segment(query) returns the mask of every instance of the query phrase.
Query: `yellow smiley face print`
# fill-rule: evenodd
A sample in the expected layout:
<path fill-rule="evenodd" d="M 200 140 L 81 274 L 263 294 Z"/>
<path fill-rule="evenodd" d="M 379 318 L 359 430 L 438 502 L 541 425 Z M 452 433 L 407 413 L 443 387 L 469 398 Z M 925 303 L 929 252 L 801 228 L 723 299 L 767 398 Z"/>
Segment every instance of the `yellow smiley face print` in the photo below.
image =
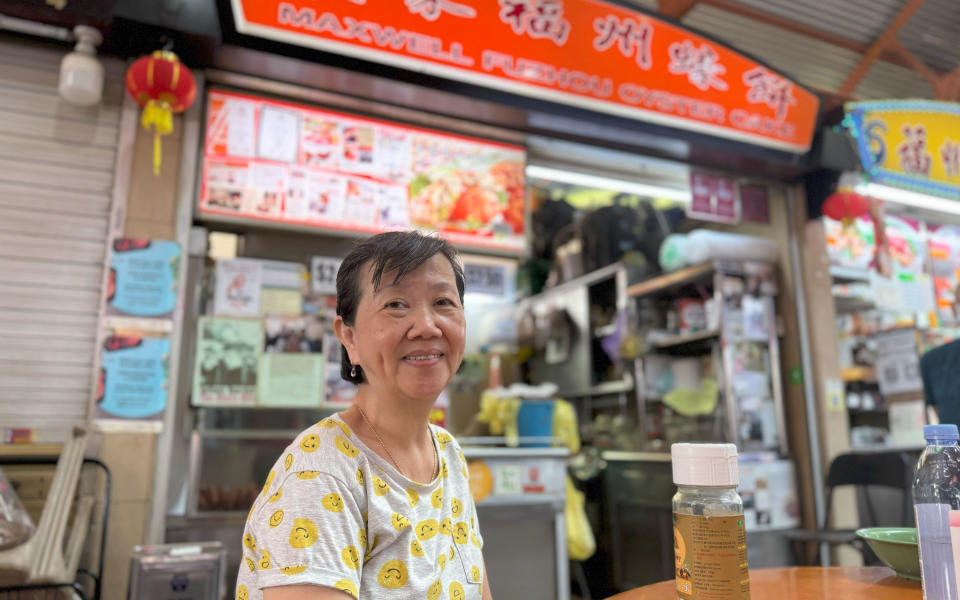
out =
<path fill-rule="evenodd" d="M 478 583 L 482 581 L 481 571 L 478 566 L 474 565 L 471 569 L 471 580 Z"/>
<path fill-rule="evenodd" d="M 361 468 L 358 468 L 356 472 L 356 478 L 358 483 L 361 487 L 364 486 L 364 476 L 363 472 Z"/>
<path fill-rule="evenodd" d="M 478 548 L 482 548 L 479 540 L 472 530 L 471 532 L 470 530 L 470 540 L 472 544 Z"/>
<path fill-rule="evenodd" d="M 452 531 L 452 523 L 450 518 L 444 518 L 440 523 L 439 529 L 439 533 L 443 535 L 451 535 Z"/>
<path fill-rule="evenodd" d="M 346 592 L 350 594 L 355 598 L 359 597 L 358 596 L 358 592 L 356 584 L 352 581 L 347 579 L 342 579 L 334 584 L 334 588 L 338 590 Z"/>
<path fill-rule="evenodd" d="M 465 595 L 464 590 L 462 584 L 458 582 L 452 582 L 449 587 L 449 596 L 451 600 L 465 600 Z"/>
<path fill-rule="evenodd" d="M 406 528 L 410 526 L 410 522 L 408 518 L 398 513 L 393 513 L 391 521 L 393 526 L 397 531 L 401 531 Z"/>
<path fill-rule="evenodd" d="M 434 519 L 428 519 L 430 520 L 425 520 L 418 523 L 415 528 L 415 534 L 420 541 L 425 541 L 431 539 L 436 536 L 439 528 L 438 522 Z"/>
<path fill-rule="evenodd" d="M 424 551 L 418 539 L 413 539 L 411 542 L 411 555 L 416 556 L 424 556 Z"/>
<path fill-rule="evenodd" d="M 264 484 L 262 493 L 265 494 L 269 489 L 275 478 L 276 474 L 275 470 L 271 470 L 268 475 L 266 479 Z"/>
<path fill-rule="evenodd" d="M 269 526 L 272 528 L 276 527 L 281 524 L 284 516 L 283 510 L 276 510 L 269 519 Z"/>
<path fill-rule="evenodd" d="M 291 454 L 287 454 L 284 461 L 284 466 L 285 470 L 289 470 L 291 467 L 293 463 L 293 455 Z"/>
<path fill-rule="evenodd" d="M 449 560 L 453 560 L 455 556 L 455 551 L 453 546 L 451 546 L 449 550 Z"/>
<path fill-rule="evenodd" d="M 281 572 L 286 575 L 293 575 L 298 574 L 304 572 L 308 568 L 307 565 L 299 565 L 295 566 L 280 567 Z"/>
<path fill-rule="evenodd" d="M 249 595 L 248 594 L 248 590 L 245 585 L 241 584 L 237 586 L 236 595 L 236 600 L 248 600 Z"/>
<path fill-rule="evenodd" d="M 250 571 L 255 571 L 256 569 L 256 565 L 252 559 L 248 557 L 245 557 L 245 561 Z"/>
<path fill-rule="evenodd" d="M 323 497 L 321 503 L 323 507 L 332 512 L 341 512 L 345 506 L 342 498 L 339 494 L 331 493 Z"/>
<path fill-rule="evenodd" d="M 441 571 L 445 568 L 447 561 L 447 555 L 445 554 L 440 554 L 437 559 L 437 563 Z"/>
<path fill-rule="evenodd" d="M 407 583 L 408 577 L 408 572 L 404 563 L 399 560 L 392 560 L 384 564 L 379 571 L 377 579 L 378 583 L 383 587 L 389 589 L 398 589 L 402 587 Z"/>
<path fill-rule="evenodd" d="M 305 471 L 300 471 L 296 473 L 296 477 L 301 480 L 310 480 L 318 477 L 321 473 L 320 471 L 310 470 Z"/>
<path fill-rule="evenodd" d="M 367 534 L 365 529 L 361 529 L 358 534 L 358 542 L 360 546 L 365 549 L 367 545 Z"/>
<path fill-rule="evenodd" d="M 465 522 L 457 522 L 453 529 L 453 538 L 456 544 L 466 544 L 469 539 L 469 525 Z"/>
<path fill-rule="evenodd" d="M 360 569 L 360 559 L 358 551 L 355 546 L 349 546 L 342 549 L 341 556 L 343 562 L 349 569 Z"/>
<path fill-rule="evenodd" d="M 268 502 L 272 503 L 276 502 L 282 498 L 282 492 L 283 490 L 281 486 L 268 500 Z"/>
<path fill-rule="evenodd" d="M 462 504 L 457 498 L 452 498 L 451 503 L 451 511 L 454 517 L 459 517 L 462 511 Z"/>
<path fill-rule="evenodd" d="M 416 507 L 420 500 L 419 494 L 412 488 L 407 488 L 406 492 L 408 496 L 408 500 L 411 508 Z"/>
<path fill-rule="evenodd" d="M 364 561 L 369 561 L 372 556 L 373 551 L 375 550 L 378 544 L 379 538 L 375 535 L 371 544 L 364 556 Z"/>
<path fill-rule="evenodd" d="M 437 600 L 442 593 L 442 582 L 438 579 L 429 587 L 427 595 L 428 600 Z"/>
<path fill-rule="evenodd" d="M 381 497 L 385 496 L 391 490 L 388 484 L 376 476 L 374 474 L 373 479 L 373 486 L 375 495 Z"/>
<path fill-rule="evenodd" d="M 335 444 L 338 450 L 348 457 L 355 458 L 359 454 L 359 450 L 349 441 L 345 437 L 338 435 L 335 439 Z"/>
<path fill-rule="evenodd" d="M 448 478 L 449 475 L 447 463 L 445 459 L 442 459 L 441 463 L 441 467 L 440 474 L 442 478 Z"/>
<path fill-rule="evenodd" d="M 264 550 L 259 561 L 257 566 L 261 570 L 267 570 L 271 568 L 270 555 L 267 550 Z"/>
<path fill-rule="evenodd" d="M 320 421 L 317 425 L 322 428 L 339 428 L 347 437 L 351 437 L 351 431 L 348 426 L 340 422 L 328 417 Z"/>
<path fill-rule="evenodd" d="M 453 441 L 452 435 L 444 432 L 439 432 L 436 434 L 436 438 L 440 446 L 441 450 L 445 450 L 447 444 Z"/>
<path fill-rule="evenodd" d="M 289 536 L 289 543 L 291 547 L 303 549 L 311 546 L 317 541 L 318 531 L 316 524 L 311 520 L 304 518 L 296 518 Z"/>
<path fill-rule="evenodd" d="M 255 553 L 257 552 L 255 539 L 253 535 L 249 533 L 244 534 L 243 542 L 244 546 L 248 548 Z"/>
<path fill-rule="evenodd" d="M 431 503 L 434 508 L 439 509 L 442 507 L 443 495 L 443 488 L 439 488 L 431 494 Z"/>
<path fill-rule="evenodd" d="M 318 435 L 312 433 L 305 436 L 301 439 L 300 446 L 301 450 L 307 453 L 312 453 L 318 449 L 320 443 L 320 439 Z"/>

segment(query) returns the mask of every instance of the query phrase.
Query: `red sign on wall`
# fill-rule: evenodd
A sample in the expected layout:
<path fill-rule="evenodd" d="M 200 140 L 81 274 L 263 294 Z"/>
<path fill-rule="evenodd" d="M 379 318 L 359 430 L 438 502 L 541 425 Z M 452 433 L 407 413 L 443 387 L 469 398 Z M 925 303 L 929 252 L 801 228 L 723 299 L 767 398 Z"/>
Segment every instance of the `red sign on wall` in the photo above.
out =
<path fill-rule="evenodd" d="M 411 228 L 442 232 L 451 243 L 495 251 L 520 252 L 525 248 L 525 150 L 520 147 L 442 133 L 318 109 L 303 105 L 217 90 L 209 93 L 199 212 L 207 215 L 237 217 L 333 231 L 368 233 Z"/>
<path fill-rule="evenodd" d="M 633 10 L 598 0 L 338 0 L 323 2 L 305 0 L 232 0 L 237 29 L 242 33 L 346 55 L 536 98 L 799 153 L 809 150 L 819 107 L 818 97 L 788 79 L 741 54 L 679 26 Z"/>
<path fill-rule="evenodd" d="M 722 177 L 693 172 L 691 176 L 691 202 L 687 209 L 687 214 L 690 218 L 725 223 L 735 223 L 739 221 L 739 207 L 735 181 Z"/>

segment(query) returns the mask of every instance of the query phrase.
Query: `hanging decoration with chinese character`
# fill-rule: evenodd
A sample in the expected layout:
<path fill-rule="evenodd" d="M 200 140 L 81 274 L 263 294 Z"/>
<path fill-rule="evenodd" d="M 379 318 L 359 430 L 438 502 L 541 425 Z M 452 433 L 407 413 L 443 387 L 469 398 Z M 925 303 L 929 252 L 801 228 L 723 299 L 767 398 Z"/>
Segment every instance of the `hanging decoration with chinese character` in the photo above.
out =
<path fill-rule="evenodd" d="M 919 100 L 885 100 L 847 103 L 844 124 L 855 140 L 864 170 L 871 181 L 960 200 L 960 103 Z"/>
<path fill-rule="evenodd" d="M 141 123 L 143 127 L 154 134 L 154 145 L 153 174 L 159 176 L 162 156 L 161 137 L 173 132 L 173 115 L 182 113 L 192 104 L 196 96 L 196 82 L 191 72 L 178 58 L 174 53 L 166 50 L 158 50 L 150 55 L 139 58 L 127 70 L 125 81 L 127 90 L 142 108 Z"/>

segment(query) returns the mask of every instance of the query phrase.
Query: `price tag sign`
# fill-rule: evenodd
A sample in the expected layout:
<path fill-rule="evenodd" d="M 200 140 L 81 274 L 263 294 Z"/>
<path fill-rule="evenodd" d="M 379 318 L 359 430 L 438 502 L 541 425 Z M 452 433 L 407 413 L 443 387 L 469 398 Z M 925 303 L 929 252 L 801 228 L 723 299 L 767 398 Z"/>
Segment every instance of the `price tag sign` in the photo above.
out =
<path fill-rule="evenodd" d="M 506 294 L 505 267 L 502 265 L 495 265 L 475 263 L 466 263 L 464 267 L 465 283 L 465 291 L 467 292 L 498 296 L 502 296 Z"/>
<path fill-rule="evenodd" d="M 522 470 L 520 465 L 514 464 L 500 464 L 494 466 L 494 496 L 511 496 L 522 495 L 523 491 L 522 486 Z"/>
<path fill-rule="evenodd" d="M 329 294 L 331 295 L 336 293 L 336 278 L 342 259 L 334 257 L 318 256 L 311 257 L 311 291 L 315 294 Z"/>

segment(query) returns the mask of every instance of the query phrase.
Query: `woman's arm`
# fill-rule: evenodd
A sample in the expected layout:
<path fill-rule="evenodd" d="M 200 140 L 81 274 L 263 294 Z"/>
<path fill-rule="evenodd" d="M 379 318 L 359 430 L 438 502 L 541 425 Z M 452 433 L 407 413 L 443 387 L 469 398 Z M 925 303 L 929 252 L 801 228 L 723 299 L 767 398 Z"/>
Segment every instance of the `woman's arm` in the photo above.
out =
<path fill-rule="evenodd" d="M 353 600 L 353 596 L 346 592 L 329 587 L 309 585 L 292 585 L 290 586 L 285 586 L 266 588 L 262 590 L 262 594 L 263 600 Z"/>
<path fill-rule="evenodd" d="M 484 573 L 482 589 L 482 600 L 492 600 L 492 596 L 486 571 L 484 564 Z M 263 599 L 266 600 L 266 597 Z"/>

